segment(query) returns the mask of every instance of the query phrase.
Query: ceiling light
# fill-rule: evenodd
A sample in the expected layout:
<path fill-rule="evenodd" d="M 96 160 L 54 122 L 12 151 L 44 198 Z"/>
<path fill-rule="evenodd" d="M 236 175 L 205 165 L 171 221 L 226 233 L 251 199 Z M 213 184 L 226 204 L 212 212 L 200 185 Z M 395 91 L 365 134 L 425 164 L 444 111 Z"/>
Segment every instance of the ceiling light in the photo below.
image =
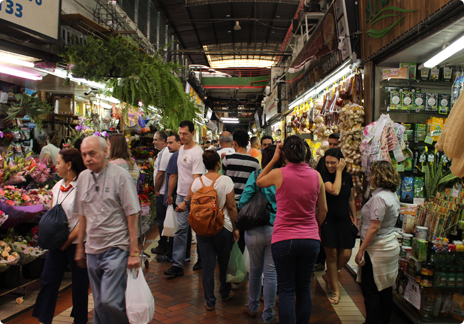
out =
<path fill-rule="evenodd" d="M 225 124 L 238 124 L 239 122 L 238 120 L 234 121 L 235 120 L 223 120 L 222 122 Z"/>
<path fill-rule="evenodd" d="M 221 120 L 228 120 L 233 121 L 237 121 L 240 119 L 236 118 L 222 117 L 221 116 Z"/>
<path fill-rule="evenodd" d="M 236 24 L 233 29 L 237 31 L 241 30 L 241 27 L 239 22 L 237 19 Z"/>
<path fill-rule="evenodd" d="M 20 70 L 9 68 L 4 66 L 0 66 L 0 73 L 8 74 L 14 76 L 32 80 L 42 80 L 42 76 L 36 75 Z"/>
<path fill-rule="evenodd" d="M 279 14 L 278 16 L 277 14 L 276 18 L 280 18 Z"/>
<path fill-rule="evenodd" d="M 229 14 L 225 16 L 228 18 L 231 16 Z"/>
<path fill-rule="evenodd" d="M 424 67 L 428 68 L 432 68 L 436 66 L 450 57 L 463 49 L 464 49 L 464 36 L 463 36 L 457 40 L 437 54 L 430 59 L 424 63 Z"/>
<path fill-rule="evenodd" d="M 231 30 L 229 30 L 228 33 L 231 33 Z"/>
<path fill-rule="evenodd" d="M 14 57 L 2 56 L 0 53 L 0 61 L 3 62 L 9 63 L 26 67 L 34 68 L 34 63 L 13 58 Z"/>

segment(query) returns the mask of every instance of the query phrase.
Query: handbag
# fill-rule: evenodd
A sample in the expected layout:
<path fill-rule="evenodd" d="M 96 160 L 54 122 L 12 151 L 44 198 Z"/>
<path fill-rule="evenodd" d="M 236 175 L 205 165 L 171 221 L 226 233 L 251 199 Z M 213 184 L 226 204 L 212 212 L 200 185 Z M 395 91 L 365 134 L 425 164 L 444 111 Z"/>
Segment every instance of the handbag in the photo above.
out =
<path fill-rule="evenodd" d="M 255 193 L 251 199 L 245 204 L 238 214 L 235 221 L 236 225 L 238 229 L 243 231 L 252 229 L 261 226 L 270 225 L 270 212 L 273 211 L 272 206 L 256 184 L 256 181 L 259 174 L 255 173 L 255 184 L 256 188 Z"/>
<path fill-rule="evenodd" d="M 61 202 L 56 204 L 56 205 L 46 212 L 39 222 L 39 229 L 38 245 L 43 249 L 60 249 L 66 242 L 69 236 L 68 223 L 68 219 L 65 212 L 62 207 L 63 201 L 67 198 L 74 188 L 72 188 Z M 60 191 L 58 193 L 57 200 L 58 202 Z"/>

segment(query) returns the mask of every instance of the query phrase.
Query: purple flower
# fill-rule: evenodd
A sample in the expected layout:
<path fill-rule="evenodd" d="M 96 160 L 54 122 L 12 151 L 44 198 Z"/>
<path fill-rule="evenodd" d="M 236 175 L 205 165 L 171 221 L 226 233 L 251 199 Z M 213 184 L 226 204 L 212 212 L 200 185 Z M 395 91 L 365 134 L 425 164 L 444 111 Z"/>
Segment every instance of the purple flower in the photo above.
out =
<path fill-rule="evenodd" d="M 1 131 L 0 132 L 0 138 L 3 138 L 4 137 L 4 133 Z"/>
<path fill-rule="evenodd" d="M 104 130 L 101 134 L 101 136 L 106 137 L 108 136 L 108 133 L 105 131 Z"/>
<path fill-rule="evenodd" d="M 101 134 L 97 131 L 92 135 L 97 136 L 101 136 Z"/>
<path fill-rule="evenodd" d="M 81 131 L 82 130 L 82 126 L 80 125 L 78 125 L 74 128 L 78 131 Z"/>

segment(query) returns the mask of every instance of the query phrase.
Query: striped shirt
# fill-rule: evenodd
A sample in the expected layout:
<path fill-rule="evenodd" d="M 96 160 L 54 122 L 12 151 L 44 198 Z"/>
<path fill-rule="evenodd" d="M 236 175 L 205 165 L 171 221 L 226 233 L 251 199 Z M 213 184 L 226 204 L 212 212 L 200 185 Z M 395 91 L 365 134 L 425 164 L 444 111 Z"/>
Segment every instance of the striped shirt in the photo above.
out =
<path fill-rule="evenodd" d="M 259 172 L 260 168 L 260 165 L 257 159 L 248 154 L 234 153 L 226 156 L 223 160 L 223 174 L 229 176 L 232 180 L 234 184 L 235 194 L 235 199 L 238 206 L 241 195 L 252 172 Z"/>

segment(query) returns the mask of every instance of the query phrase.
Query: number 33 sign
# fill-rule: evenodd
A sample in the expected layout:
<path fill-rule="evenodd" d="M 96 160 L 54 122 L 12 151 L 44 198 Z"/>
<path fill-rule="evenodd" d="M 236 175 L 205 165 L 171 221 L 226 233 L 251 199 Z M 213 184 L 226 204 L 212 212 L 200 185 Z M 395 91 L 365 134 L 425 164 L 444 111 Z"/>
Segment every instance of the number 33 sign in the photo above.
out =
<path fill-rule="evenodd" d="M 61 1 L 51 0 L 0 0 L 0 24 L 5 24 L 38 36 L 43 38 L 47 38 L 51 40 L 57 40 L 59 34 L 58 32 L 60 16 L 60 9 Z"/>

